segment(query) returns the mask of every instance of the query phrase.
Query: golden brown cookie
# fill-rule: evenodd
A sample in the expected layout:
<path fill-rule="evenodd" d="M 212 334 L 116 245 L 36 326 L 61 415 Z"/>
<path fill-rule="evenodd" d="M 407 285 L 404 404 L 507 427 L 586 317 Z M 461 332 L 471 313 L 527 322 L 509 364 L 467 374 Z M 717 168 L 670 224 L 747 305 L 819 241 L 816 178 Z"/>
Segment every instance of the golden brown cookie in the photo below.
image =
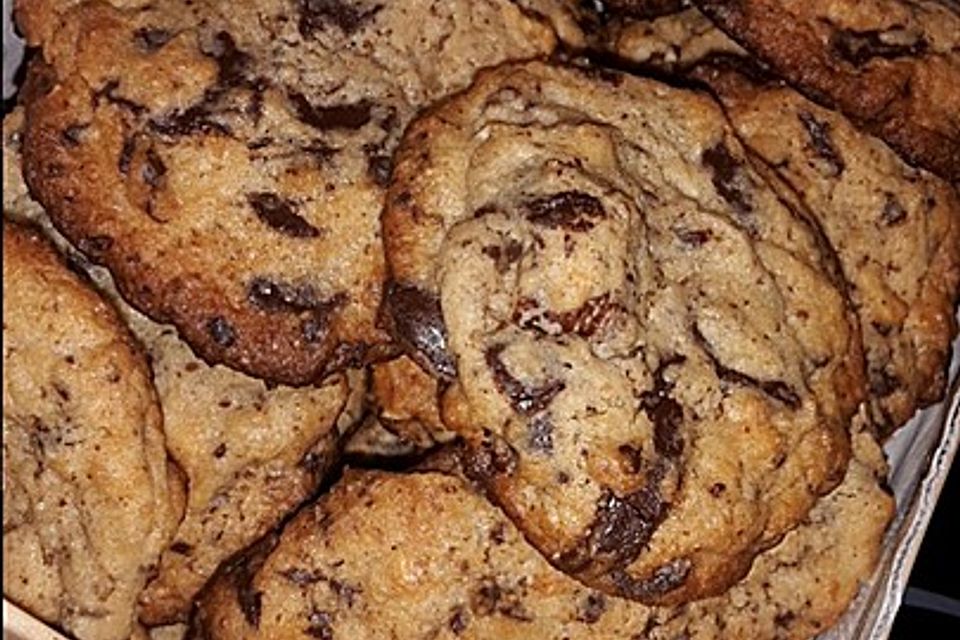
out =
<path fill-rule="evenodd" d="M 807 521 L 758 558 L 748 576 L 724 595 L 677 608 L 653 608 L 593 591 L 552 568 L 524 539 L 512 523 L 460 479 L 435 473 L 392 475 L 379 472 L 351 472 L 312 508 L 300 513 L 279 536 L 272 536 L 220 573 L 206 591 L 193 622 L 193 637 L 213 640 L 232 638 L 421 638 L 578 640 L 582 638 L 637 639 L 741 640 L 745 638 L 808 639 L 836 622 L 876 563 L 883 532 L 893 512 L 892 498 L 879 487 L 884 465 L 879 448 L 869 435 L 859 434 L 856 441 L 857 454 L 840 486 L 816 505 Z"/>
<path fill-rule="evenodd" d="M 443 2 L 428 0 L 401 3 L 264 0 L 254 3 L 173 0 L 127 9 L 101 2 L 55 3 L 45 19 L 28 17 L 51 3 L 23 4 L 20 12 L 30 40 L 42 43 L 42 55 L 30 72 L 25 93 L 27 113 L 24 154 L 27 181 L 60 230 L 91 259 L 110 268 L 124 297 L 155 320 L 172 323 L 200 357 L 278 382 L 302 385 L 382 354 L 387 336 L 374 325 L 384 274 L 379 219 L 392 151 L 404 126 L 420 107 L 469 83 L 476 69 L 508 59 L 547 55 L 556 41 L 548 25 L 505 0 Z"/>
<path fill-rule="evenodd" d="M 730 35 L 814 100 L 843 112 L 859 126 L 884 140 L 910 162 L 928 169 L 953 182 L 960 181 L 960 10 L 953 4 L 931 0 L 695 0 L 695 4 Z"/>
<path fill-rule="evenodd" d="M 677 602 L 719 593 L 745 574 L 755 553 L 802 520 L 818 495 L 838 483 L 847 460 L 847 424 L 864 394 L 859 332 L 831 249 L 804 210 L 782 198 L 751 165 L 719 108 L 708 96 L 605 70 L 531 63 L 508 65 L 481 74 L 470 90 L 426 113 L 409 127 L 399 149 L 383 225 L 393 281 L 386 299 L 395 337 L 415 360 L 450 385 L 443 402 L 443 418 L 470 446 L 469 471 L 554 565 L 603 590 L 650 603 Z"/>
<path fill-rule="evenodd" d="M 172 500 L 159 404 L 144 356 L 113 308 L 80 277 L 69 270 L 46 240 L 34 229 L 3 221 L 3 314 L 4 594 L 40 618 L 83 640 L 127 639 L 136 621 L 136 599 L 155 568 L 162 548 L 169 542 L 180 516 Z"/>
<path fill-rule="evenodd" d="M 882 141 L 862 132 L 841 114 L 820 107 L 793 90 L 775 81 L 762 82 L 741 72 L 744 65 L 736 58 L 724 58 L 703 64 L 693 72 L 715 89 L 743 142 L 779 172 L 806 203 L 837 252 L 861 323 L 873 419 L 885 436 L 908 420 L 917 409 L 940 399 L 945 391 L 950 345 L 956 333 L 955 306 L 960 288 L 960 200 L 952 187 L 934 174 L 908 166 Z"/>

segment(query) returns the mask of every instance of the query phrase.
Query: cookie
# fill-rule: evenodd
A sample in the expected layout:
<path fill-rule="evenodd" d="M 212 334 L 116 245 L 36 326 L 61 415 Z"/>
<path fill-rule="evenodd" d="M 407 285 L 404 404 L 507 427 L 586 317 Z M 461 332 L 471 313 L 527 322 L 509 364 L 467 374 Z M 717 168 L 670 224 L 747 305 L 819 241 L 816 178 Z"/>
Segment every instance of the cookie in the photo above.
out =
<path fill-rule="evenodd" d="M 5 220 L 3 234 L 4 331 L 3 336 L 4 594 L 40 618 L 81 639 L 127 639 L 134 628 L 137 597 L 155 567 L 162 548 L 169 542 L 179 517 L 171 496 L 160 409 L 144 356 L 111 306 L 63 263 L 50 245 L 34 230 Z"/>
<path fill-rule="evenodd" d="M 279 386 L 268 388 L 263 382 L 222 366 L 210 366 L 197 358 L 170 327 L 161 327 L 141 317 L 133 328 L 147 347 L 165 419 L 168 450 L 189 477 L 188 508 L 172 542 L 163 552 L 157 573 L 141 597 L 141 619 L 149 625 L 185 620 L 194 596 L 221 563 L 265 534 L 316 492 L 339 456 L 337 421 L 349 392 L 343 375 L 336 375 L 314 386 L 298 388 Z"/>
<path fill-rule="evenodd" d="M 30 195 L 22 176 L 22 140 L 24 116 L 22 107 L 18 106 L 3 117 L 3 211 L 9 218 L 24 222 L 30 222 L 46 218 L 42 208 Z"/>
<path fill-rule="evenodd" d="M 893 512 L 893 502 L 876 480 L 883 457 L 874 441 L 860 437 L 857 448 L 863 455 L 852 462 L 841 486 L 818 502 L 805 523 L 787 535 L 779 545 L 759 555 L 749 575 L 725 595 L 678 608 L 653 608 L 593 591 L 552 568 L 527 542 L 511 522 L 458 478 L 435 473 L 392 475 L 380 472 L 351 472 L 314 506 L 298 515 L 279 536 L 272 536 L 218 575 L 199 602 L 191 637 L 213 640 L 221 638 L 454 638 L 623 639 L 634 638 L 710 640 L 753 638 L 809 638 L 836 622 L 876 563 L 884 529 Z M 424 505 L 430 505 L 431 518 L 423 518 Z"/>
<path fill-rule="evenodd" d="M 643 67 L 665 72 L 681 72 L 700 59 L 720 53 L 740 55 L 746 54 L 742 48 L 719 29 L 703 14 L 693 7 L 682 12 L 647 20 L 623 19 L 611 23 L 607 28 L 604 47 L 620 59 Z"/>
<path fill-rule="evenodd" d="M 918 408 L 940 400 L 946 385 L 946 365 L 956 328 L 954 309 L 960 287 L 960 200 L 952 186 L 931 173 L 910 167 L 880 140 L 861 132 L 843 115 L 818 106 L 791 89 L 773 81 L 764 83 L 737 70 L 743 66 L 737 59 L 723 59 L 701 65 L 693 73 L 715 89 L 742 141 L 783 175 L 809 207 L 839 256 L 862 327 L 873 420 L 885 436 L 908 420 Z"/>
<path fill-rule="evenodd" d="M 724 30 L 814 100 L 842 111 L 860 127 L 883 139 L 910 163 L 929 169 L 951 181 L 960 181 L 960 11 L 953 5 L 932 0 L 871 0 L 813 1 L 747 0 L 729 1 L 697 0 L 696 4 Z"/>
<path fill-rule="evenodd" d="M 190 488 L 185 500 L 184 516 L 141 597 L 140 618 L 149 625 L 164 624 L 186 619 L 194 596 L 221 563 L 278 525 L 285 516 L 316 492 L 339 456 L 340 438 L 359 420 L 367 383 L 365 373 L 352 371 L 306 387 L 267 386 L 264 382 L 222 366 L 211 366 L 196 357 L 170 326 L 158 325 L 131 308 L 120 298 L 106 270 L 85 263 L 74 248 L 52 228 L 41 207 L 28 196 L 18 173 L 8 168 L 20 166 L 16 148 L 5 148 L 5 187 L 20 196 L 7 214 L 35 221 L 74 262 L 116 306 L 125 322 L 146 349 L 164 418 L 167 449 L 185 474 Z"/>
<path fill-rule="evenodd" d="M 27 181 L 60 230 L 94 261 L 108 266 L 125 298 L 156 321 L 172 323 L 201 358 L 280 383 L 305 384 L 384 355 L 387 336 L 375 324 L 384 270 L 379 221 L 392 150 L 403 128 L 420 106 L 468 84 L 477 68 L 507 59 L 547 55 L 556 41 L 549 26 L 505 0 L 388 3 L 267 0 L 253 3 L 175 1 L 124 10 L 104 3 L 82 3 L 58 13 L 59 26 L 41 39 L 43 55 L 27 75 L 24 158 Z"/>
<path fill-rule="evenodd" d="M 426 113 L 409 127 L 398 152 L 383 225 L 392 275 L 385 306 L 396 338 L 415 360 L 450 386 L 443 399 L 443 421 L 467 440 L 471 450 L 469 470 L 537 548 L 557 566 L 601 590 L 650 603 L 679 602 L 718 593 L 743 576 L 756 552 L 803 519 L 818 495 L 838 483 L 848 456 L 847 425 L 864 393 L 859 333 L 832 250 L 800 207 L 782 200 L 748 161 L 719 107 L 706 95 L 596 68 L 561 67 L 535 63 L 506 65 L 481 74 L 470 90 Z"/>

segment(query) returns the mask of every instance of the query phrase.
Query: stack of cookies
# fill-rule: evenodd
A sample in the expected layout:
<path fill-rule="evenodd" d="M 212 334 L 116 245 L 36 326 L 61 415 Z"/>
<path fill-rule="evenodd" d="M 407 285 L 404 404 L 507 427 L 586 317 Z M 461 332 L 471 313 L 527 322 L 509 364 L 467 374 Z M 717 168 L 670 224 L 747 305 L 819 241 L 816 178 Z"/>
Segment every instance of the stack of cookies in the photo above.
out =
<path fill-rule="evenodd" d="M 835 623 L 873 571 L 894 505 L 887 488 L 882 442 L 919 409 L 943 398 L 960 282 L 960 12 L 951 1 L 855 1 L 265 0 L 237 3 L 208 0 L 20 0 L 15 17 L 33 51 L 17 108 L 4 117 L 4 594 L 79 640 L 142 638 L 474 638 L 615 639 L 812 638 Z"/>

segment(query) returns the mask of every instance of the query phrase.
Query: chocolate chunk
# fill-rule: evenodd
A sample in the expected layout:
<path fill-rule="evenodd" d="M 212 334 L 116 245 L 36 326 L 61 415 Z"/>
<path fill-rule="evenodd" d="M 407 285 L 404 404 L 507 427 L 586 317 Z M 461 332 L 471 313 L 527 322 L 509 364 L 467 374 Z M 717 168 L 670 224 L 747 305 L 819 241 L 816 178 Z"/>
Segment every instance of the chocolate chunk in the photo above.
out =
<path fill-rule="evenodd" d="M 457 606 L 454 610 L 449 620 L 448 625 L 451 631 L 455 635 L 460 635 L 467 628 L 469 620 L 468 614 L 463 606 Z"/>
<path fill-rule="evenodd" d="M 882 398 L 892 395 L 901 385 L 899 378 L 882 367 L 871 367 L 868 372 L 868 376 L 870 389 L 877 397 Z"/>
<path fill-rule="evenodd" d="M 539 386 L 529 386 L 512 376 L 500 357 L 506 346 L 501 344 L 488 348 L 485 354 L 485 359 L 493 374 L 495 384 L 499 392 L 507 397 L 514 410 L 526 416 L 531 416 L 544 410 L 560 392 L 564 390 L 566 386 L 562 380 L 550 380 Z"/>
<path fill-rule="evenodd" d="M 328 313 L 345 302 L 346 294 L 341 292 L 330 297 L 321 296 L 312 285 L 308 284 L 295 285 L 290 283 L 273 281 L 263 277 L 256 277 L 248 284 L 248 299 L 256 306 L 264 310 L 277 312 L 320 311 Z"/>
<path fill-rule="evenodd" d="M 582 232 L 592 229 L 595 224 L 594 220 L 604 218 L 606 214 L 601 202 L 593 196 L 579 191 L 566 191 L 531 200 L 524 204 L 527 217 L 532 223 L 554 229 L 563 228 L 573 231 Z"/>
<path fill-rule="evenodd" d="M 418 287 L 390 281 L 387 287 L 384 302 L 385 314 L 389 322 L 392 335 L 404 350 L 435 377 L 445 380 L 452 380 L 456 375 L 456 367 L 453 359 L 447 350 L 447 335 L 439 300 L 436 296 Z"/>
<path fill-rule="evenodd" d="M 298 204 L 293 200 L 281 198 L 277 194 L 268 192 L 247 193 L 247 200 L 259 218 L 269 226 L 288 236 L 298 238 L 316 237 L 320 235 L 320 231 L 297 213 Z"/>
<path fill-rule="evenodd" d="M 190 555 L 193 550 L 193 546 L 183 541 L 176 541 L 169 546 L 170 550 L 175 553 L 182 555 Z"/>
<path fill-rule="evenodd" d="M 678 431 L 683 422 L 683 408 L 670 395 L 674 385 L 666 380 L 664 376 L 665 370 L 670 366 L 683 362 L 685 359 L 682 355 L 671 358 L 664 359 L 660 364 L 654 374 L 654 388 L 640 395 L 640 405 L 654 426 L 654 443 L 655 449 L 660 455 L 675 458 L 682 453 L 684 442 Z"/>
<path fill-rule="evenodd" d="M 173 38 L 173 34 L 166 29 L 155 27 L 143 27 L 138 29 L 134 33 L 134 42 L 139 48 L 145 52 L 150 53 L 157 51 Z"/>
<path fill-rule="evenodd" d="M 516 467 L 517 455 L 509 445 L 485 430 L 483 439 L 477 444 L 469 449 L 464 456 L 464 472 L 472 480 L 483 483 L 488 481 L 499 475 L 511 475 Z"/>
<path fill-rule="evenodd" d="M 362 147 L 367 160 L 367 172 L 375 184 L 384 188 L 388 186 L 392 169 L 392 159 L 390 155 L 383 152 L 383 149 L 377 145 L 369 144 Z"/>
<path fill-rule="evenodd" d="M 893 29 L 886 31 L 871 30 L 860 32 L 849 30 L 838 30 L 831 35 L 830 45 L 834 52 L 845 60 L 856 66 L 860 66 L 875 58 L 891 59 L 901 57 L 914 57 L 927 50 L 928 44 L 924 38 L 910 34 L 902 29 Z"/>
<path fill-rule="evenodd" d="M 494 262 L 498 273 L 502 274 L 506 273 L 512 264 L 519 260 L 523 252 L 523 244 L 512 238 L 508 238 L 506 242 L 503 246 L 493 245 L 484 247 L 482 250 L 483 254 L 491 258 Z"/>
<path fill-rule="evenodd" d="M 781 628 L 788 628 L 796 617 L 795 613 L 788 610 L 788 611 L 777 613 L 774 618 L 774 626 Z"/>
<path fill-rule="evenodd" d="M 674 230 L 674 232 L 677 238 L 684 244 L 691 247 L 698 247 L 702 246 L 712 239 L 714 233 L 709 229 L 697 229 L 693 230 L 685 229 Z"/>
<path fill-rule="evenodd" d="M 634 0 L 595 0 L 597 1 L 580 3 L 594 11 L 616 15 L 626 15 L 636 19 L 650 19 L 678 12 L 687 6 L 687 0 L 644 0 L 640 1 Z"/>
<path fill-rule="evenodd" d="M 591 593 L 581 602 L 577 618 L 580 621 L 589 624 L 593 624 L 601 618 L 606 609 L 606 599 L 601 593 Z"/>
<path fill-rule="evenodd" d="M 335 156 L 339 149 L 330 146 L 321 140 L 315 139 L 308 143 L 300 146 L 300 151 L 313 157 L 317 165 L 321 166 L 325 165 Z"/>
<path fill-rule="evenodd" d="M 152 189 L 156 189 L 162 186 L 167 169 L 165 164 L 157 153 L 153 148 L 149 148 L 145 154 L 145 162 L 141 171 L 141 176 L 146 184 Z"/>
<path fill-rule="evenodd" d="M 311 571 L 302 568 L 294 567 L 279 572 L 280 575 L 298 586 L 306 586 L 327 580 L 326 576 L 319 572 Z"/>
<path fill-rule="evenodd" d="M 750 184 L 749 179 L 745 173 L 742 164 L 732 156 L 725 142 L 721 141 L 712 147 L 704 151 L 702 155 L 702 161 L 712 172 L 712 182 L 719 195 L 733 207 L 735 212 L 740 216 L 739 223 L 748 229 L 752 230 L 752 226 L 746 216 L 754 210 L 748 191 Z"/>
<path fill-rule="evenodd" d="M 118 159 L 118 170 L 124 175 L 128 174 L 133 155 L 136 147 L 136 139 L 131 137 L 132 138 L 125 138 Z"/>
<path fill-rule="evenodd" d="M 231 34 L 225 31 L 219 31 L 214 37 L 210 47 L 204 52 L 215 59 L 218 65 L 218 83 L 224 87 L 243 86 L 246 82 L 246 77 L 252 61 L 251 56 L 238 48 L 235 40 Z"/>
<path fill-rule="evenodd" d="M 62 131 L 61 136 L 64 142 L 67 146 L 74 147 L 78 146 L 82 143 L 85 130 L 89 127 L 89 124 L 75 124 L 67 127 Z"/>
<path fill-rule="evenodd" d="M 831 134 L 831 126 L 829 122 L 819 120 L 810 112 L 802 111 L 797 115 L 807 132 L 814 152 L 828 164 L 831 170 L 830 175 L 834 177 L 839 176 L 845 170 L 845 163 L 832 141 Z"/>
<path fill-rule="evenodd" d="M 303 631 L 307 635 L 320 640 L 334 640 L 334 635 L 332 625 L 333 618 L 330 613 L 313 607 L 307 617 L 308 625 Z"/>
<path fill-rule="evenodd" d="M 236 340 L 236 332 L 223 316 L 215 316 L 208 321 L 207 326 L 207 330 L 216 344 L 225 348 L 232 346 Z"/>
<path fill-rule="evenodd" d="M 162 135 L 173 137 L 178 136 L 187 136 L 197 134 L 205 134 L 230 135 L 229 127 L 213 119 L 212 103 L 205 101 L 191 106 L 184 110 L 175 111 L 161 118 L 151 119 L 149 125 L 152 130 Z"/>
<path fill-rule="evenodd" d="M 552 433 L 554 428 L 548 414 L 539 414 L 531 420 L 528 428 L 529 436 L 528 442 L 531 449 L 538 452 L 549 453 L 553 451 L 553 444 Z"/>
<path fill-rule="evenodd" d="M 309 38 L 317 31 L 325 30 L 330 25 L 337 27 L 347 35 L 351 35 L 377 14 L 382 8 L 382 4 L 377 4 L 367 10 L 363 10 L 343 0 L 298 0 L 300 15 L 298 26 L 300 34 L 305 38 Z"/>
<path fill-rule="evenodd" d="M 908 214 L 906 210 L 899 201 L 893 194 L 887 193 L 885 203 L 881 215 L 881 223 L 887 227 L 896 226 L 903 223 L 906 219 Z"/>
<path fill-rule="evenodd" d="M 109 81 L 94 94 L 94 102 L 98 105 L 103 100 L 129 111 L 135 115 L 141 115 L 147 110 L 145 106 L 124 97 L 117 95 L 117 90 L 120 84 L 118 80 L 114 79 Z"/>
<path fill-rule="evenodd" d="M 609 292 L 589 299 L 576 309 L 570 311 L 559 313 L 548 310 L 523 319 L 523 313 L 536 303 L 527 299 L 522 299 L 518 304 L 518 308 L 514 315 L 514 321 L 519 321 L 519 325 L 523 328 L 534 328 L 550 334 L 550 324 L 558 325 L 564 333 L 574 333 L 584 338 L 588 338 L 604 327 L 616 313 L 624 311 L 623 305 L 612 301 Z"/>
<path fill-rule="evenodd" d="M 617 570 L 611 573 L 611 577 L 618 590 L 628 598 L 642 600 L 660 596 L 681 586 L 686 580 L 692 566 L 688 559 L 678 559 L 658 568 L 650 578 L 638 580 L 622 570 Z"/>
<path fill-rule="evenodd" d="M 328 106 L 319 106 L 311 104 L 303 94 L 293 90 L 288 90 L 288 96 L 294 107 L 299 120 L 319 130 L 324 131 L 339 129 L 358 129 L 370 122 L 373 103 L 366 99 L 350 104 L 344 104 Z"/>

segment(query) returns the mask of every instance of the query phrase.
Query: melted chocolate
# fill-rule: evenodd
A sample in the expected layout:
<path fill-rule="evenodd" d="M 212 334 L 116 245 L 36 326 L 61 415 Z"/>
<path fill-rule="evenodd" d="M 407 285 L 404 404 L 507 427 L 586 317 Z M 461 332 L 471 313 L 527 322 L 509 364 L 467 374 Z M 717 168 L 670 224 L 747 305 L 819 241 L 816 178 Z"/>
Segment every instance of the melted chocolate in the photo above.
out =
<path fill-rule="evenodd" d="M 798 114 L 800 120 L 807 132 L 814 152 L 826 162 L 831 169 L 831 176 L 839 176 L 845 170 L 845 162 L 833 143 L 831 136 L 831 126 L 829 122 L 819 120 L 811 113 L 805 111 Z"/>
<path fill-rule="evenodd" d="M 606 213 L 600 201 L 593 196 L 579 191 L 566 191 L 534 199 L 525 203 L 526 215 L 531 222 L 553 229 L 562 228 L 572 231 L 580 232 L 592 229 L 595 225 L 595 220 L 606 217 Z"/>
<path fill-rule="evenodd" d="M 499 357 L 504 350 L 506 345 L 497 345 L 488 349 L 485 354 L 485 359 L 493 374 L 495 384 L 499 392 L 507 397 L 514 410 L 526 416 L 532 416 L 544 410 L 560 392 L 565 389 L 565 383 L 560 380 L 550 380 L 539 386 L 530 386 L 512 376 L 506 366 Z"/>
<path fill-rule="evenodd" d="M 288 236 L 298 238 L 316 237 L 320 235 L 320 231 L 297 213 L 298 204 L 292 200 L 281 198 L 276 194 L 268 192 L 247 193 L 247 200 L 259 218 L 270 227 Z"/>
<path fill-rule="evenodd" d="M 416 286 L 391 281 L 387 287 L 384 302 L 386 315 L 391 326 L 391 333 L 404 350 L 435 376 L 443 380 L 452 380 L 456 375 L 456 367 L 453 359 L 447 350 L 447 335 L 439 300 L 436 296 Z"/>

